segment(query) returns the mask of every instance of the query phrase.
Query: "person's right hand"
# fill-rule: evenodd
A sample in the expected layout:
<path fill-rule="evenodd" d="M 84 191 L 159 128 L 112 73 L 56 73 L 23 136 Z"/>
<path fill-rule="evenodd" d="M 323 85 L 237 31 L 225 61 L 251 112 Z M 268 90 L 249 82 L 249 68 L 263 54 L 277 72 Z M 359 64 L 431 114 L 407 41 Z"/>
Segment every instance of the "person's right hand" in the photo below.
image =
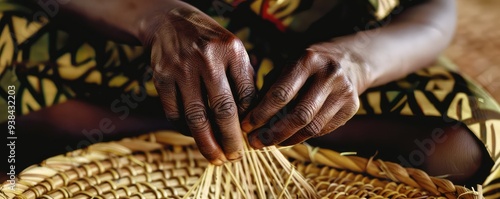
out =
<path fill-rule="evenodd" d="M 235 160 L 240 159 L 244 141 L 239 122 L 239 115 L 245 112 L 255 94 L 253 75 L 253 70 L 242 42 L 227 30 L 217 24 L 213 19 L 196 9 L 189 6 L 177 8 L 165 13 L 155 14 L 146 21 L 144 25 L 141 40 L 144 45 L 151 50 L 151 63 L 154 73 L 153 78 L 165 112 L 168 119 L 175 122 L 185 122 L 189 129 L 190 133 L 195 139 L 200 151 L 211 163 L 219 165 L 228 160 Z"/>

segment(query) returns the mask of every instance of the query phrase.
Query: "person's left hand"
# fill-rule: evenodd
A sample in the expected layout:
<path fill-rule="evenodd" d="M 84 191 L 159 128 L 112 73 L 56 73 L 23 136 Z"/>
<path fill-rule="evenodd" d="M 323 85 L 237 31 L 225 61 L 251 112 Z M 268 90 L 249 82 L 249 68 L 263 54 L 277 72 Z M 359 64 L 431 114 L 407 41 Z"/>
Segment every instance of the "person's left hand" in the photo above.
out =
<path fill-rule="evenodd" d="M 367 82 L 367 73 L 364 65 L 358 59 L 354 59 L 352 54 L 336 48 L 332 48 L 329 43 L 314 45 L 307 49 L 301 58 L 293 64 L 285 67 L 277 80 L 271 86 L 269 90 L 258 104 L 252 109 L 242 121 L 242 130 L 248 133 L 248 138 L 251 145 L 256 148 L 277 144 L 284 145 L 293 145 L 304 141 L 312 137 L 320 136 L 330 132 L 344 124 L 355 114 L 359 106 L 358 93 L 365 89 Z M 286 110 L 292 105 L 291 110 Z"/>

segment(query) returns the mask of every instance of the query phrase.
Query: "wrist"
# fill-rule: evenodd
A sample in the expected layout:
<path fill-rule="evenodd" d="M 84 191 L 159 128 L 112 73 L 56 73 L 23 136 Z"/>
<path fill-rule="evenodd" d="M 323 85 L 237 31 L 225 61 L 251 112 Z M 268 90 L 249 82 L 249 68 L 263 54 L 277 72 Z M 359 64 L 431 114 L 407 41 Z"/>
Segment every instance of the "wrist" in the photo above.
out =
<path fill-rule="evenodd" d="M 137 22 L 135 26 L 136 27 L 135 37 L 145 46 L 151 46 L 151 44 L 159 32 L 160 29 L 165 29 L 176 30 L 172 24 L 181 17 L 182 18 L 191 18 L 195 15 L 205 15 L 196 8 L 188 4 L 181 1 L 176 1 L 163 8 L 156 8 L 152 9 L 146 14 L 141 17 Z"/>
<path fill-rule="evenodd" d="M 348 35 L 350 36 L 340 37 L 332 40 L 332 44 L 343 51 L 346 55 L 345 58 L 347 63 L 350 63 L 355 70 L 353 72 L 357 73 L 359 78 L 358 83 L 359 95 L 363 92 L 374 85 L 378 77 L 377 72 L 374 67 L 373 59 L 373 52 L 371 53 L 367 51 L 360 42 L 358 37 L 355 35 Z"/>
<path fill-rule="evenodd" d="M 348 48 L 340 48 L 343 49 L 344 56 L 342 58 L 340 63 L 344 65 L 345 67 L 350 73 L 351 80 L 356 87 L 359 95 L 369 88 L 372 85 L 373 81 L 370 64 L 367 61 L 364 56 Z"/>
<path fill-rule="evenodd" d="M 336 61 L 346 73 L 350 80 L 353 85 L 357 90 L 358 95 L 360 94 L 370 87 L 374 81 L 375 78 L 372 72 L 369 61 L 365 58 L 367 57 L 353 49 L 353 45 L 346 40 L 338 39 L 331 41 L 318 44 L 314 45 L 312 48 L 318 49 L 320 51 L 325 51 L 330 53 L 337 54 Z"/>

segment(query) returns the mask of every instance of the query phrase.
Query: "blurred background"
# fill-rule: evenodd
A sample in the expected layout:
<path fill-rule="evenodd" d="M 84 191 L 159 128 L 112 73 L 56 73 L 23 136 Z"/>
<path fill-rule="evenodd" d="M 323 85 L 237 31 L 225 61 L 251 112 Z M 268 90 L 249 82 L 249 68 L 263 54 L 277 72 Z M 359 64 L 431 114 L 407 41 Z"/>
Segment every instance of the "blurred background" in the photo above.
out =
<path fill-rule="evenodd" d="M 445 55 L 455 63 L 461 71 L 481 85 L 495 98 L 497 102 L 500 102 L 500 0 L 457 0 L 458 14 L 457 26 L 455 36 L 449 48 L 445 51 Z"/>

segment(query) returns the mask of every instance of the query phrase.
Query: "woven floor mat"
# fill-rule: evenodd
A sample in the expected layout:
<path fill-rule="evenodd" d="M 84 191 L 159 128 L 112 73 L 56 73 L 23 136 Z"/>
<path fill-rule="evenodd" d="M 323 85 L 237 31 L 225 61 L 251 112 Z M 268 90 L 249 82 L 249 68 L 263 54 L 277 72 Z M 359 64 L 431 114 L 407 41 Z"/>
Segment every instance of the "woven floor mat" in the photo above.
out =
<path fill-rule="evenodd" d="M 457 65 L 461 72 L 472 78 L 482 86 L 498 101 L 500 100 L 500 23 L 497 22 L 500 17 L 500 1 L 496 0 L 478 0 L 474 1 L 466 0 L 457 0 L 457 5 L 458 17 L 455 35 L 449 47 L 444 54 L 453 61 Z"/>
<path fill-rule="evenodd" d="M 9 181 L 4 182 L 0 198 L 109 198 L 182 198 L 194 184 L 198 181 L 208 164 L 197 149 L 193 139 L 171 131 L 161 131 L 134 138 L 129 138 L 116 142 L 98 143 L 86 148 L 50 158 L 40 164 L 28 168 L 21 172 L 15 189 L 11 191 Z M 425 172 L 416 169 L 404 168 L 397 164 L 373 159 L 368 159 L 355 156 L 344 156 L 337 152 L 325 149 L 315 148 L 303 144 L 292 147 L 279 149 L 295 166 L 295 170 L 302 174 L 322 198 L 479 198 L 478 193 L 453 184 L 447 180 L 428 176 Z M 294 194 L 293 187 L 287 187 Z M 213 194 L 209 194 L 210 198 L 214 198 Z M 288 175 L 282 172 L 282 176 Z"/>

